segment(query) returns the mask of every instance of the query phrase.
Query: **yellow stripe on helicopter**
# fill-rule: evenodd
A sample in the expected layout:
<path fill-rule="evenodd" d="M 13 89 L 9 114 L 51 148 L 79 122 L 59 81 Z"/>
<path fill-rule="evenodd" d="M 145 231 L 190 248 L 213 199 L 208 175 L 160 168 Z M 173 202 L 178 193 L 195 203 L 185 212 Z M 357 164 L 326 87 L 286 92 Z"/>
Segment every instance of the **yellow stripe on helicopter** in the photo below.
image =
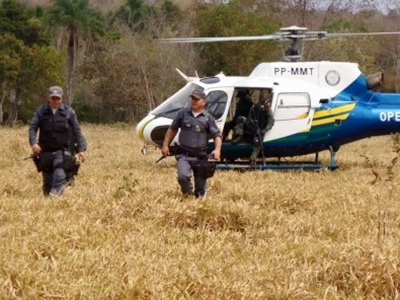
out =
<path fill-rule="evenodd" d="M 348 112 L 354 109 L 355 105 L 355 102 L 350 104 L 338 107 L 331 109 L 324 110 L 315 112 L 314 116 L 314 120 L 316 118 L 320 118 L 327 117 L 332 115 L 336 115 L 342 113 Z"/>
<path fill-rule="evenodd" d="M 353 104 L 350 104 L 335 108 L 327 110 L 319 111 L 315 112 L 313 120 L 311 126 L 307 129 L 302 132 L 309 132 L 313 126 L 323 125 L 325 124 L 334 123 L 336 119 L 337 120 L 344 120 L 348 118 L 349 114 L 350 111 L 355 108 L 355 103 L 351 103 Z M 298 117 L 298 119 L 306 118 L 308 114 L 307 113 Z"/>
<path fill-rule="evenodd" d="M 148 123 L 152 121 L 155 117 L 156 116 L 150 116 L 152 117 L 147 116 L 148 120 L 144 122 L 143 123 L 142 125 L 137 131 L 139 138 L 143 140 L 144 138 L 144 129 Z M 144 121 L 146 119 L 145 117 Z"/>
<path fill-rule="evenodd" d="M 349 114 L 350 113 L 345 113 L 347 114 L 337 115 L 330 118 L 327 118 L 315 120 L 312 122 L 312 126 L 324 125 L 325 124 L 333 123 L 337 120 L 344 120 L 348 118 Z"/>
<path fill-rule="evenodd" d="M 337 115 L 341 113 L 349 112 L 350 111 L 355 107 L 355 103 L 351 103 L 353 104 L 346 105 L 332 109 L 325 110 L 321 111 L 318 111 L 314 113 L 314 118 L 312 119 L 318 119 L 333 115 Z M 297 117 L 297 119 L 303 119 L 307 117 L 308 115 L 308 113 L 304 113 Z"/>

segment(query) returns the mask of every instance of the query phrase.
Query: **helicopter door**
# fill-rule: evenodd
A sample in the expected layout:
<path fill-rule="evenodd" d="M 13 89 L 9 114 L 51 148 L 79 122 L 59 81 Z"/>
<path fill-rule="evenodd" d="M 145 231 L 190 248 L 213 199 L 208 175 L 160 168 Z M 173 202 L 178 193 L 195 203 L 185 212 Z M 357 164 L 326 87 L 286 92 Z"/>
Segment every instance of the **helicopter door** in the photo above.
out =
<path fill-rule="evenodd" d="M 274 113 L 275 123 L 273 127 L 265 136 L 266 141 L 282 138 L 298 133 L 308 131 L 311 125 L 314 109 L 311 108 L 311 103 L 310 94 L 303 92 L 305 93 L 279 93 L 276 98 Z"/>

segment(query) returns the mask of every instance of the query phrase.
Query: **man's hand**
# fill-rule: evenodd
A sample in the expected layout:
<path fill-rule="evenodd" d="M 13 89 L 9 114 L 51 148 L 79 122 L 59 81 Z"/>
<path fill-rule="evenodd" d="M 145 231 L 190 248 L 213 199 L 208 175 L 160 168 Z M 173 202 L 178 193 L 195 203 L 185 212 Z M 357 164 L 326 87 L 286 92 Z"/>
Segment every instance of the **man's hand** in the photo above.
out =
<path fill-rule="evenodd" d="M 39 144 L 34 144 L 31 148 L 33 153 L 36 155 L 40 154 L 42 150 Z"/>
<path fill-rule="evenodd" d="M 86 158 L 86 156 L 85 152 L 79 152 L 78 155 L 80 162 L 84 162 Z"/>
<path fill-rule="evenodd" d="M 214 160 L 219 161 L 220 159 L 222 143 L 222 138 L 219 136 L 218 136 L 214 139 L 215 143 L 215 148 L 213 152 L 212 151 L 213 158 Z"/>
<path fill-rule="evenodd" d="M 170 155 L 169 146 L 167 145 L 163 145 L 162 150 L 161 148 L 161 152 L 162 156 L 163 156 L 165 157 Z"/>
<path fill-rule="evenodd" d="M 218 150 L 214 150 L 211 154 L 213 158 L 213 160 L 219 161 L 220 159 L 220 151 Z"/>
<path fill-rule="evenodd" d="M 161 150 L 161 152 L 162 156 L 166 157 L 170 155 L 169 147 L 170 143 L 173 139 L 176 133 L 176 131 L 175 131 L 170 128 L 168 128 L 168 129 L 165 136 Z"/>

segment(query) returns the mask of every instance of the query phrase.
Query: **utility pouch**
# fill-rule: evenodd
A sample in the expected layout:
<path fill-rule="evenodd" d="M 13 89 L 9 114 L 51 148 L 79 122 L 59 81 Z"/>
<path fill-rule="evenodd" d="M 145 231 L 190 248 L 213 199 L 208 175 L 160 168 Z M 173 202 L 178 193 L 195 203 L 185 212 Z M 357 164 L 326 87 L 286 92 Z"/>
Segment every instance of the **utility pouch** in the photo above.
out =
<path fill-rule="evenodd" d="M 79 169 L 80 167 L 80 163 L 70 151 L 66 150 L 64 152 L 63 150 L 64 165 L 65 166 L 63 166 L 66 173 L 73 176 L 78 174 Z"/>
<path fill-rule="evenodd" d="M 75 158 L 70 151 L 64 150 L 63 153 L 63 167 L 66 172 L 71 172 L 74 168 L 75 162 Z"/>
<path fill-rule="evenodd" d="M 38 172 L 40 173 L 42 171 L 40 157 L 39 155 L 32 154 L 32 157 L 31 155 L 32 160 L 34 163 Z"/>
<path fill-rule="evenodd" d="M 211 161 L 205 160 L 203 160 L 203 161 L 193 168 L 194 174 L 199 177 L 205 179 L 212 177 L 213 177 L 214 174 L 216 169 L 216 163 Z"/>

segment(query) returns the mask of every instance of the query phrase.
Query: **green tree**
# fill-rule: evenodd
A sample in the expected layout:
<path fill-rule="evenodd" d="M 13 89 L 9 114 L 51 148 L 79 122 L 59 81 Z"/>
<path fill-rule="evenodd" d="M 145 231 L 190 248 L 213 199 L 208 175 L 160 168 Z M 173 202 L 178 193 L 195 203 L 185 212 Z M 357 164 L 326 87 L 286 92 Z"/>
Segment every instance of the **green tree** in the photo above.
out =
<path fill-rule="evenodd" d="M 150 14 L 152 10 L 149 6 L 145 4 L 143 0 L 126 0 L 126 3 L 117 10 L 114 17 L 115 20 L 120 20 L 126 25 L 130 28 L 136 31 L 142 31 L 145 27 L 145 21 L 146 17 Z"/>
<path fill-rule="evenodd" d="M 89 49 L 96 37 L 103 35 L 105 27 L 105 19 L 103 14 L 99 11 L 91 7 L 88 0 L 56 0 L 49 12 L 49 24 L 57 26 L 62 29 L 62 45 L 65 45 L 67 50 L 67 62 L 66 75 L 67 79 L 66 96 L 66 100 L 67 104 L 71 105 L 73 100 L 73 87 L 74 71 L 78 54 L 78 49 Z"/>
<path fill-rule="evenodd" d="M 49 40 L 41 19 L 40 20 L 41 9 L 32 9 L 25 5 L 13 0 L 6 0 L 1 3 L 0 12 L 0 55 L 2 58 L 0 77 L 2 92 L 1 100 L 3 105 L 5 97 L 9 98 L 8 125 L 13 126 L 17 118 L 19 110 L 27 96 L 34 94 L 35 85 L 29 83 L 40 81 L 45 76 L 38 76 L 37 69 L 34 68 L 34 59 L 37 59 L 34 54 L 36 49 L 45 48 L 49 46 Z M 47 63 L 47 58 L 42 59 Z"/>
<path fill-rule="evenodd" d="M 350 62 L 355 62 L 359 64 L 361 70 L 368 74 L 376 73 L 377 69 L 374 58 L 376 53 L 375 52 L 379 47 L 377 39 L 372 37 L 345 37 L 341 38 L 330 38 L 323 41 L 307 42 L 304 56 L 306 60 L 311 60 L 315 61 L 324 60 Z M 334 18 L 321 29 L 331 33 L 362 32 L 368 32 L 367 28 L 362 24 L 349 19 L 341 18 Z"/>
<path fill-rule="evenodd" d="M 152 13 L 143 19 L 143 30 L 138 32 L 122 22 L 115 22 L 112 27 L 115 33 L 112 39 L 104 39 L 96 44 L 96 50 L 85 56 L 85 60 L 76 70 L 80 80 L 76 83 L 76 91 L 77 95 L 75 103 L 80 120 L 99 122 L 128 121 L 137 120 L 143 116 L 177 90 L 184 82 L 181 76 L 174 69 L 179 68 L 185 72 L 189 70 L 193 71 L 197 58 L 191 45 L 180 47 L 176 45 L 169 45 L 158 42 L 157 37 L 163 36 L 166 32 L 170 34 L 176 28 L 182 29 L 179 23 L 188 20 L 181 13 L 180 9 L 168 0 L 156 6 L 150 7 Z"/>
<path fill-rule="evenodd" d="M 43 24 L 40 19 L 41 12 L 41 8 L 32 9 L 25 5 L 15 0 L 3 0 L 0 11 L 0 32 L 3 33 L 7 32 L 13 34 L 18 39 L 23 41 L 25 45 L 32 46 L 33 44 L 48 45 L 49 43 L 49 37 L 43 27 Z"/>
<path fill-rule="evenodd" d="M 18 77 L 21 71 L 22 65 L 22 59 L 25 47 L 22 41 L 17 39 L 14 35 L 7 33 L 4 34 L 0 35 L 0 82 L 1 86 L 0 109 L 0 124 L 4 123 L 3 122 L 3 106 L 9 90 L 14 87 Z"/>
<path fill-rule="evenodd" d="M 24 68 L 19 77 L 17 82 L 20 89 L 19 93 L 21 94 L 20 99 L 24 99 L 23 105 L 18 109 L 18 119 L 24 122 L 28 121 L 32 116 L 33 112 L 39 104 L 47 101 L 47 90 L 49 86 L 61 81 L 64 77 L 63 67 L 65 64 L 65 60 L 61 53 L 53 47 L 49 46 L 43 46 L 35 45 L 29 48 L 28 54 L 24 57 L 23 62 Z"/>
<path fill-rule="evenodd" d="M 277 30 L 279 26 L 270 23 L 258 15 L 254 8 L 245 4 L 238 0 L 233 0 L 228 3 L 204 8 L 199 12 L 196 18 L 196 26 L 199 36 L 219 37 L 228 36 L 246 36 L 271 34 Z M 227 74 L 242 75 L 247 75 L 254 68 L 256 64 L 269 59 L 277 58 L 277 46 L 275 42 L 269 41 L 240 41 L 236 42 L 227 42 L 205 43 L 200 46 L 200 54 L 204 61 L 202 71 L 207 74 L 214 74 L 223 71 Z"/>

